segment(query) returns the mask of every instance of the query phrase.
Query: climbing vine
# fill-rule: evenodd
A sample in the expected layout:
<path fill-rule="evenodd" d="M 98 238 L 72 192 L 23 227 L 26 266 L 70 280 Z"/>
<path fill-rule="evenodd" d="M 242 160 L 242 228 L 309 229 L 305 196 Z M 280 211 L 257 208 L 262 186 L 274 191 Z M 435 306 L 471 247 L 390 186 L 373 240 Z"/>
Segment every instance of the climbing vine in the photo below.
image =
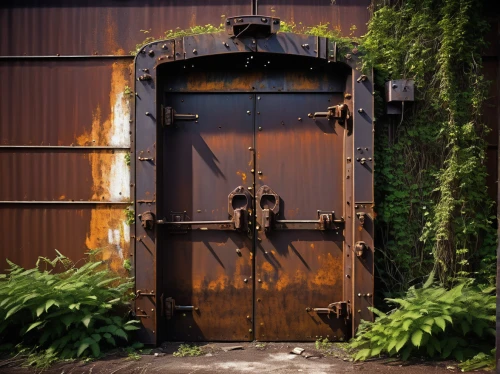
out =
<path fill-rule="evenodd" d="M 479 271 L 482 276 L 494 275 L 485 271 L 495 256 L 495 231 L 491 223 L 492 202 L 487 193 L 486 186 L 485 150 L 487 145 L 484 139 L 488 130 L 482 121 L 481 113 L 486 96 L 488 83 L 484 80 L 481 70 L 481 51 L 485 48 L 484 35 L 487 27 L 480 3 L 469 0 L 407 0 L 384 5 L 376 9 L 361 46 L 365 53 L 363 61 L 364 69 L 374 67 L 379 93 L 383 90 L 383 83 L 390 79 L 414 79 L 416 87 L 415 104 L 406 107 L 399 118 L 391 119 L 382 115 L 383 105 L 378 106 L 378 120 L 376 124 L 376 174 L 377 238 L 379 253 L 378 269 L 379 277 L 388 289 L 404 290 L 434 270 L 441 282 L 449 283 L 458 278 Z"/>

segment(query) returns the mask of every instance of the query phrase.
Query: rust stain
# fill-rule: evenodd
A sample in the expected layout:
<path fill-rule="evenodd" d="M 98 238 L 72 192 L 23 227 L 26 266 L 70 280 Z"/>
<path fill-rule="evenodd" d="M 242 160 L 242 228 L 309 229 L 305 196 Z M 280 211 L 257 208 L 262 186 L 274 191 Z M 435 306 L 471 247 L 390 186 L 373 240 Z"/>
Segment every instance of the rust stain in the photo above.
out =
<path fill-rule="evenodd" d="M 293 90 L 314 90 L 320 88 L 320 80 L 316 77 L 310 77 L 306 75 L 300 74 L 296 72 L 287 72 L 285 75 L 285 81 L 289 83 L 289 88 Z"/>
<path fill-rule="evenodd" d="M 270 272 L 274 272 L 274 268 L 273 267 L 270 263 L 266 262 L 265 262 L 261 265 L 261 269 L 265 272 L 270 273 Z"/>
<path fill-rule="evenodd" d="M 315 277 L 309 282 L 316 286 L 334 286 L 338 280 L 338 276 L 342 271 L 342 263 L 341 259 L 335 258 L 329 252 L 326 257 L 322 259 L 318 256 L 318 260 L 321 264 L 321 266 L 316 273 Z"/>
<path fill-rule="evenodd" d="M 214 280 L 210 281 L 207 287 L 208 290 L 215 291 L 220 291 L 224 290 L 227 286 L 229 282 L 229 278 L 228 277 L 224 272 L 225 271 L 218 270 L 219 274 L 217 278 Z"/>
<path fill-rule="evenodd" d="M 61 195 L 59 198 L 59 200 L 65 200 L 66 198 L 66 196 L 65 195 Z"/>
<path fill-rule="evenodd" d="M 314 243 L 311 243 L 310 246 L 310 248 L 314 250 L 315 248 Z"/>
<path fill-rule="evenodd" d="M 276 289 L 279 291 L 283 290 L 285 288 L 289 285 L 290 281 L 289 275 L 285 272 L 279 272 L 279 276 L 277 281 L 276 284 Z"/>
<path fill-rule="evenodd" d="M 101 207 L 99 206 L 91 211 L 90 229 L 87 235 L 85 244 L 90 249 L 100 249 L 103 260 L 108 262 L 112 270 L 126 276 L 126 272 L 123 268 L 123 261 L 129 258 L 129 239 L 130 233 L 124 222 L 126 218 L 123 209 L 117 208 Z"/>
<path fill-rule="evenodd" d="M 101 249 L 102 258 L 109 262 L 111 269 L 125 276 L 126 272 L 123 268 L 123 261 L 129 258 L 129 252 L 130 229 L 126 222 L 126 218 L 123 208 L 96 207 L 91 211 L 90 228 L 86 238 L 86 246 L 90 249 Z M 114 126 L 122 126 L 121 118 L 127 113 L 122 110 L 118 113 L 112 108 L 128 108 L 128 98 L 123 94 L 128 81 L 129 71 L 129 64 L 125 62 L 115 62 L 112 66 L 112 70 L 110 86 L 110 113 L 103 113 L 99 106 L 93 111 L 91 131 L 78 136 L 76 141 L 78 145 L 105 145 L 114 144 L 122 141 L 115 138 L 120 133 L 120 129 L 115 129 Z M 116 162 L 119 157 L 123 157 L 123 153 L 101 152 L 89 152 L 88 157 L 92 172 L 92 188 L 93 194 L 90 200 L 111 201 L 127 201 L 128 193 L 127 189 L 129 181 L 121 180 L 127 177 L 122 174 L 116 177 Z M 108 29 L 110 43 L 115 38 L 114 31 Z"/>
<path fill-rule="evenodd" d="M 246 90 L 251 89 L 253 83 L 257 80 L 262 80 L 263 74 L 262 72 L 258 72 L 246 75 L 227 81 L 215 80 L 211 76 L 204 72 L 198 72 L 189 75 L 186 89 L 189 91 L 207 91 L 230 90 Z"/>
<path fill-rule="evenodd" d="M 117 29 L 118 31 L 117 19 L 112 17 L 112 15 L 108 12 L 106 20 L 105 39 L 105 44 L 109 50 L 111 50 L 113 55 L 122 55 L 126 54 L 123 48 L 120 48 L 117 37 Z"/>
<path fill-rule="evenodd" d="M 237 171 L 236 174 L 242 178 L 242 182 L 245 183 L 247 178 L 247 177 L 246 173 L 245 173 L 241 171 Z"/>

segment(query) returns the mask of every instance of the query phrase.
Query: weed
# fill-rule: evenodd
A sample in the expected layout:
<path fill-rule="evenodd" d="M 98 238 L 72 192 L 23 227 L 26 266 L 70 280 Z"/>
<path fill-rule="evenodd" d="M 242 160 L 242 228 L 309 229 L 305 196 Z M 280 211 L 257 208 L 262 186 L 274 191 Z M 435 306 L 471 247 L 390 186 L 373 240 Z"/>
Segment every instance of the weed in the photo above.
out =
<path fill-rule="evenodd" d="M 204 354 L 204 353 L 200 347 L 198 346 L 186 344 L 181 344 L 176 352 L 173 353 L 173 356 L 178 357 L 191 357 L 200 356 Z"/>
<path fill-rule="evenodd" d="M 124 94 L 127 95 L 133 95 L 133 92 L 131 88 L 127 85 L 126 85 L 124 90 Z"/>
<path fill-rule="evenodd" d="M 127 152 L 124 156 L 125 161 L 127 166 L 130 166 L 131 162 L 131 157 L 130 153 Z"/>
<path fill-rule="evenodd" d="M 132 206 L 128 207 L 129 208 L 124 209 L 125 217 L 126 215 L 126 219 L 125 221 L 127 225 L 131 225 L 135 223 L 135 213 Z"/>

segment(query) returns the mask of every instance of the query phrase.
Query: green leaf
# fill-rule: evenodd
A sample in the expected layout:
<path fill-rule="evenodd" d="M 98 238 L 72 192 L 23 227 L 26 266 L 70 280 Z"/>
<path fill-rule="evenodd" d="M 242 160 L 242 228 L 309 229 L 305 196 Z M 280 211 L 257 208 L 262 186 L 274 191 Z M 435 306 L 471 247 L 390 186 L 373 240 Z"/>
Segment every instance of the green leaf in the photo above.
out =
<path fill-rule="evenodd" d="M 44 321 L 38 321 L 33 323 L 27 328 L 26 333 L 38 326 L 39 326 L 44 323 L 46 322 Z"/>
<path fill-rule="evenodd" d="M 56 300 L 50 299 L 45 303 L 45 311 L 47 312 L 50 307 L 54 305 L 59 306 L 59 305 Z"/>
<path fill-rule="evenodd" d="M 118 328 L 119 329 L 117 329 L 113 332 L 111 333 L 114 334 L 116 336 L 118 336 L 124 339 L 124 340 L 128 340 L 128 336 L 127 335 L 123 330 Z"/>
<path fill-rule="evenodd" d="M 398 342 L 395 347 L 396 348 L 396 352 L 399 352 L 404 345 L 405 345 L 408 340 L 410 336 L 409 333 L 407 333 L 402 336 L 402 337 Z"/>
<path fill-rule="evenodd" d="M 95 358 L 99 357 L 100 353 L 100 349 L 98 344 L 97 343 L 93 343 L 91 344 L 90 345 L 90 349 L 91 347 L 92 354 Z"/>
<path fill-rule="evenodd" d="M 404 331 L 408 331 L 409 328 L 413 322 L 413 320 L 411 319 L 407 319 L 403 322 L 402 327 L 402 328 Z"/>
<path fill-rule="evenodd" d="M 418 348 L 420 345 L 422 338 L 423 334 L 422 330 L 418 329 L 415 331 L 414 331 L 411 337 L 412 344 Z"/>
<path fill-rule="evenodd" d="M 445 331 L 446 325 L 445 319 L 442 317 L 435 317 L 434 319 L 437 326 L 441 328 L 444 332 Z"/>
<path fill-rule="evenodd" d="M 80 357 L 85 350 L 90 346 L 90 343 L 86 342 L 82 342 L 79 346 L 77 352 L 77 356 Z"/>
<path fill-rule="evenodd" d="M 370 355 L 370 349 L 363 349 L 358 352 L 357 353 L 354 358 L 355 360 L 356 361 L 361 360 L 363 361 L 367 359 Z"/>
<path fill-rule="evenodd" d="M 17 305 L 15 306 L 9 310 L 4 318 L 5 320 L 7 319 L 14 314 L 23 308 L 23 305 Z"/>
<path fill-rule="evenodd" d="M 87 328 L 89 327 L 89 323 L 90 323 L 92 317 L 90 316 L 92 315 L 86 315 L 81 321 Z"/>

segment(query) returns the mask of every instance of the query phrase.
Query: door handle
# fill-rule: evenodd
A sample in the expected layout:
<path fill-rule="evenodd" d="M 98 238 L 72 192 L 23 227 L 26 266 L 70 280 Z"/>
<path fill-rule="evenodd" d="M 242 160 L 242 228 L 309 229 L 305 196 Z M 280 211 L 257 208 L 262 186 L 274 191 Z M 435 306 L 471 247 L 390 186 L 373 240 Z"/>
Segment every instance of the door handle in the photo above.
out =
<path fill-rule="evenodd" d="M 350 113 L 347 104 L 338 104 L 340 105 L 331 106 L 327 108 L 327 112 L 319 112 L 309 113 L 307 117 L 315 119 L 319 117 L 322 118 L 326 118 L 329 120 L 338 120 L 339 123 L 343 123 L 345 120 L 350 118 Z"/>
<path fill-rule="evenodd" d="M 213 230 L 238 231 L 247 232 L 249 220 L 249 212 L 252 208 L 252 204 L 253 196 L 242 186 L 237 186 L 228 196 L 228 220 L 200 221 L 194 221 L 190 220 L 186 212 L 171 212 L 171 218 L 168 222 L 166 219 L 155 221 L 159 224 L 166 225 L 170 232 L 184 233 L 188 230 Z"/>
<path fill-rule="evenodd" d="M 338 224 L 344 223 L 344 218 L 335 219 L 335 211 L 317 211 L 318 218 L 315 220 L 281 220 L 277 219 L 280 207 L 280 196 L 265 184 L 264 186 L 260 187 L 256 194 L 257 206 L 256 206 L 258 226 L 257 231 L 261 228 L 266 232 L 274 230 L 319 230 L 323 231 L 328 230 L 339 230 Z"/>

